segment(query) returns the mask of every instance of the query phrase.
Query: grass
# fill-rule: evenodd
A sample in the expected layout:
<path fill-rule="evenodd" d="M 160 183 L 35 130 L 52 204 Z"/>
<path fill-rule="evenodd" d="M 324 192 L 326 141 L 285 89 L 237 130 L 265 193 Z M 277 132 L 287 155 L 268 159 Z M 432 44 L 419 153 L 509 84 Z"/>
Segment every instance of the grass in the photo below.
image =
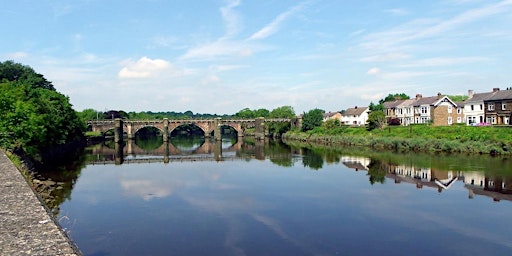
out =
<path fill-rule="evenodd" d="M 327 144 L 352 145 L 400 151 L 446 152 L 457 152 L 487 154 L 512 154 L 512 128 L 506 127 L 480 127 L 453 125 L 454 126 L 438 126 L 412 125 L 407 127 L 401 126 L 390 126 L 383 129 L 377 129 L 372 131 L 368 131 L 363 127 L 339 127 L 332 129 L 328 129 L 319 127 L 307 132 L 292 131 L 285 134 L 283 138 L 304 141 L 309 141 Z"/>

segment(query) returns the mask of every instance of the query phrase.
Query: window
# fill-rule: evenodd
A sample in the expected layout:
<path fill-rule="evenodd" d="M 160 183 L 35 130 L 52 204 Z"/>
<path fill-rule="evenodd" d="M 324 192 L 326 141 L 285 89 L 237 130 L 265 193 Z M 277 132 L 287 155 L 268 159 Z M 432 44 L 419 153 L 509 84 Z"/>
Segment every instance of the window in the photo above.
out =
<path fill-rule="evenodd" d="M 462 114 L 462 108 L 457 108 L 457 114 Z"/>
<path fill-rule="evenodd" d="M 494 109 L 494 103 L 489 103 L 488 106 L 488 110 L 490 111 L 494 111 L 495 107 Z"/>
<path fill-rule="evenodd" d="M 450 125 L 452 124 L 452 117 L 448 117 L 448 121 L 447 119 L 448 125 Z"/>
<path fill-rule="evenodd" d="M 461 123 L 462 121 L 461 117 L 457 117 L 457 123 Z"/>
<path fill-rule="evenodd" d="M 483 106 L 484 105 L 480 104 L 480 110 L 483 110 Z"/>
<path fill-rule="evenodd" d="M 427 107 L 422 106 L 421 109 L 421 113 L 423 114 L 427 114 L 428 112 L 428 111 Z"/>
<path fill-rule="evenodd" d="M 471 105 L 471 109 L 473 112 L 474 108 L 474 105 Z"/>
<path fill-rule="evenodd" d="M 502 103 L 502 108 L 500 109 L 505 110 L 506 110 L 506 103 Z"/>
<path fill-rule="evenodd" d="M 452 105 L 448 106 L 448 113 L 452 113 L 452 106 L 450 106 Z"/>

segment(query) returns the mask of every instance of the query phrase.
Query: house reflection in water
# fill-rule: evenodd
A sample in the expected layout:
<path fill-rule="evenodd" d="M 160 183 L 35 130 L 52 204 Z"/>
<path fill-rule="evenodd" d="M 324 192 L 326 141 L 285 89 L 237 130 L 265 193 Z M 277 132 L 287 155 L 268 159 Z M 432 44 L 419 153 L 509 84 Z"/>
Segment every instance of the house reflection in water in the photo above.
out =
<path fill-rule="evenodd" d="M 380 163 L 386 173 L 385 178 L 394 180 L 396 184 L 404 183 L 415 184 L 418 189 L 425 187 L 436 189 L 439 193 L 450 188 L 457 180 L 464 182 L 464 186 L 469 192 L 469 199 L 473 199 L 475 195 L 480 195 L 489 197 L 498 202 L 502 200 L 512 201 L 512 177 L 486 176 L 484 172 L 477 172 L 467 171 L 463 172 L 453 171 L 446 171 L 423 167 L 417 167 L 412 165 L 400 164 L 396 165 L 387 163 Z M 373 160 L 367 157 L 343 156 L 340 161 L 347 167 L 357 171 L 362 170 L 369 171 L 369 167 Z"/>
<path fill-rule="evenodd" d="M 368 171 L 368 167 L 371 161 L 371 159 L 370 158 L 354 156 L 342 156 L 341 158 L 341 162 L 346 166 L 349 168 L 354 169 L 357 171 L 362 170 Z"/>
<path fill-rule="evenodd" d="M 494 177 L 486 176 L 481 172 L 463 172 L 464 178 L 465 188 L 469 189 L 469 198 L 472 199 L 476 193 L 476 195 L 481 195 L 491 197 L 494 201 L 498 202 L 502 200 L 512 201 L 512 177 Z"/>

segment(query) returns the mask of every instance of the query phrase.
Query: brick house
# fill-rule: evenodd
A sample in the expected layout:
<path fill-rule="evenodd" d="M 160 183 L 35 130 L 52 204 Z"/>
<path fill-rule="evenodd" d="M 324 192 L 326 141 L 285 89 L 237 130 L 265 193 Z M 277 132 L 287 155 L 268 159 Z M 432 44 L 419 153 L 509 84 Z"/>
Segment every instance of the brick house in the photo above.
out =
<path fill-rule="evenodd" d="M 459 109 L 456 103 L 452 101 L 448 96 L 442 96 L 439 92 L 437 96 L 427 97 L 423 98 L 421 94 L 416 94 L 416 100 L 413 104 L 415 114 L 414 119 L 415 123 L 428 123 L 432 122 L 433 126 L 442 126 L 451 125 L 457 121 L 462 122 L 463 118 L 463 111 Z"/>
<path fill-rule="evenodd" d="M 328 120 L 339 120 L 341 123 L 342 117 L 342 116 L 340 112 L 327 112 L 329 113 L 324 113 L 323 116 L 323 120 L 324 122 Z"/>
<path fill-rule="evenodd" d="M 417 124 L 424 124 L 431 123 L 436 126 L 447 125 L 451 125 L 454 123 L 464 123 L 463 107 L 459 106 L 448 97 L 438 93 L 438 96 L 424 97 L 421 94 L 417 94 L 415 98 L 406 100 L 400 100 L 384 103 L 385 112 L 388 119 L 399 118 L 402 125 Z"/>
<path fill-rule="evenodd" d="M 484 100 L 485 119 L 487 123 L 501 125 L 508 125 L 512 124 L 512 90 L 508 90 L 500 91 L 499 88 L 494 88 L 493 91 L 492 96 Z"/>

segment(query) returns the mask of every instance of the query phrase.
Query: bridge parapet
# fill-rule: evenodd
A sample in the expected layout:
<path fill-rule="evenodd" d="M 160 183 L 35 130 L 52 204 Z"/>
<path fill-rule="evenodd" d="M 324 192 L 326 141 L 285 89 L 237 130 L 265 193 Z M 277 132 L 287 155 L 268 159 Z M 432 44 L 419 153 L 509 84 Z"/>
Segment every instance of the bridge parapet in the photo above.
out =
<path fill-rule="evenodd" d="M 158 129 L 162 132 L 164 141 L 168 141 L 169 135 L 173 130 L 179 126 L 186 124 L 192 124 L 197 126 L 202 129 L 206 137 L 209 137 L 213 131 L 216 139 L 220 139 L 220 126 L 229 126 L 236 130 L 239 137 L 244 137 L 246 128 L 256 128 L 256 124 L 258 121 L 258 138 L 263 138 L 267 132 L 263 129 L 266 123 L 277 122 L 293 122 L 293 120 L 286 118 L 271 118 L 267 119 L 263 118 L 253 119 L 224 119 L 218 118 L 216 119 L 173 119 L 151 120 L 132 120 L 126 119 L 104 120 L 91 120 L 87 121 L 87 125 L 91 127 L 92 131 L 100 132 L 103 134 L 110 130 L 114 130 L 115 136 L 118 139 L 122 139 L 122 135 L 125 131 L 128 135 L 128 139 L 133 139 L 139 130 L 146 127 L 154 127 Z M 217 132 L 219 136 L 215 135 Z"/>

